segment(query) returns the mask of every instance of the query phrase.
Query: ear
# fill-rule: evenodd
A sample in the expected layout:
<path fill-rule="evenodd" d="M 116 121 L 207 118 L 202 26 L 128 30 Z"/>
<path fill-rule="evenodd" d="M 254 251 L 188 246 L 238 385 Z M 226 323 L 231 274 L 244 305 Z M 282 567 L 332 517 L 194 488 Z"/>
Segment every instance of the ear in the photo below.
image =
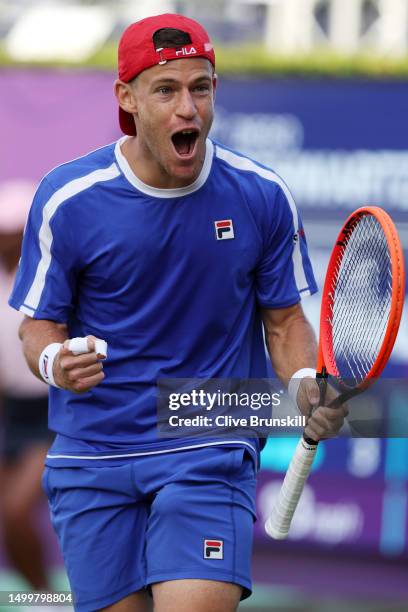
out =
<path fill-rule="evenodd" d="M 137 113 L 137 107 L 136 98 L 133 89 L 130 84 L 124 82 L 118 79 L 116 79 L 114 83 L 114 92 L 117 99 L 119 105 L 122 109 L 128 113 L 133 114 Z"/>
<path fill-rule="evenodd" d="M 213 95 L 215 101 L 216 90 L 218 81 L 218 75 L 214 72 L 212 80 L 213 88 Z"/>

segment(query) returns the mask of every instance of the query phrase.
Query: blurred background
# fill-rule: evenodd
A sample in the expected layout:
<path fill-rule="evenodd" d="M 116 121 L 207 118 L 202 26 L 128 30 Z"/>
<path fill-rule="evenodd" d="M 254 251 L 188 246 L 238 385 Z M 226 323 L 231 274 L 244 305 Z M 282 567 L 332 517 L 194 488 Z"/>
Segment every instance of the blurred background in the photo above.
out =
<path fill-rule="evenodd" d="M 0 0 L 0 347 L 0 401 L 2 452 L 0 471 L 1 520 L 0 547 L 0 591 L 28 587 L 22 575 L 36 587 L 69 588 L 38 484 L 47 435 L 39 416 L 24 424 L 27 414 L 43 415 L 43 391 L 21 382 L 24 366 L 3 349 L 14 345 L 18 319 L 11 319 L 5 304 L 17 260 L 24 220 L 36 184 L 52 167 L 117 139 L 120 135 L 112 87 L 115 76 L 116 47 L 121 31 L 131 22 L 152 14 L 177 11 L 202 21 L 216 45 L 219 80 L 213 137 L 273 168 L 288 182 L 301 211 L 317 278 L 321 285 L 331 247 L 346 213 L 363 204 L 380 204 L 394 217 L 405 249 L 408 249 L 408 0 L 208 0 L 204 3 L 197 0 L 110 0 L 66 1 Z M 342 439 L 323 443 L 287 542 L 278 543 L 266 538 L 262 528 L 297 440 L 270 439 L 263 453 L 258 492 L 258 512 L 254 556 L 254 596 L 242 605 L 242 610 L 363 611 L 408 611 L 408 438 L 387 439 Z M 408 378 L 408 318 L 405 310 L 399 336 L 387 373 L 390 378 Z M 304 308 L 317 329 L 320 295 L 304 300 Z M 397 411 L 406 409 L 407 397 L 397 385 L 388 402 Z"/>

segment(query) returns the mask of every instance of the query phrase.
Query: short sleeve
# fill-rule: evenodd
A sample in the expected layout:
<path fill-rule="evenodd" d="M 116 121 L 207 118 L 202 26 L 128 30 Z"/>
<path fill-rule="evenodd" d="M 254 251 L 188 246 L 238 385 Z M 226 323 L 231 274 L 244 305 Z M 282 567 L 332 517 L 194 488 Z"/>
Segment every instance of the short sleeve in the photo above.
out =
<path fill-rule="evenodd" d="M 34 318 L 52 320 L 58 322 L 67 322 L 74 305 L 78 265 L 78 254 L 75 248 L 76 242 L 73 235 L 74 224 L 63 211 L 69 206 L 69 201 L 64 200 L 64 189 L 54 190 L 46 179 L 43 179 L 35 195 L 24 233 L 21 257 L 13 290 L 9 302 L 10 306 Z"/>
<path fill-rule="evenodd" d="M 270 196 L 262 225 L 263 243 L 263 252 L 256 271 L 256 288 L 258 303 L 264 308 L 282 308 L 296 304 L 304 296 L 313 294 L 317 291 L 317 287 L 308 253 L 306 238 L 299 214 L 292 196 L 285 184 L 278 186 Z"/>

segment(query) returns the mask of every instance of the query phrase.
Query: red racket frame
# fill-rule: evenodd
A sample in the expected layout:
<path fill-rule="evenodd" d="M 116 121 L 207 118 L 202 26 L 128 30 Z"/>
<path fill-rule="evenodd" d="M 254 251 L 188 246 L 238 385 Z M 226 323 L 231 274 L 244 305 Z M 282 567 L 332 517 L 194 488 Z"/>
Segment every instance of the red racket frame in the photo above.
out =
<path fill-rule="evenodd" d="M 348 239 L 363 217 L 371 215 L 380 223 L 385 234 L 391 258 L 392 276 L 392 298 L 389 318 L 386 331 L 380 351 L 366 378 L 357 385 L 356 389 L 363 390 L 380 375 L 388 360 L 394 345 L 397 335 L 403 308 L 405 289 L 405 277 L 403 253 L 398 234 L 392 220 L 384 210 L 375 206 L 365 206 L 358 209 L 350 215 L 344 224 L 339 234 L 329 262 L 323 291 L 320 318 L 320 332 L 317 371 L 319 377 L 329 374 L 334 377 L 340 377 L 334 358 L 332 330 L 330 319 L 334 297 L 333 286 L 333 280 L 336 276 L 335 272 L 342 260 Z"/>

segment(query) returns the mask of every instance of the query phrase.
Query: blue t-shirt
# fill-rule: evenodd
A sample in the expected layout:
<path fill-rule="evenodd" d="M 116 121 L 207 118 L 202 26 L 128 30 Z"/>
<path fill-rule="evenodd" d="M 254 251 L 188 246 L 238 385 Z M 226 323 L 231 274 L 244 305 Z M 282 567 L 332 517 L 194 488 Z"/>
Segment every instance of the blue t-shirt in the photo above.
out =
<path fill-rule="evenodd" d="M 68 324 L 69 337 L 92 335 L 105 339 L 109 345 L 103 382 L 83 395 L 50 387 L 49 427 L 58 434 L 47 458 L 47 465 L 75 465 L 154 453 L 207 444 L 203 441 L 159 439 L 156 429 L 156 381 L 160 378 L 263 378 L 268 373 L 259 307 L 281 308 L 296 304 L 302 296 L 317 291 L 301 223 L 293 198 L 283 180 L 271 170 L 208 139 L 204 164 L 198 179 L 187 187 L 166 190 L 150 187 L 136 178 L 121 151 L 121 140 L 54 169 L 42 180 L 34 199 L 25 231 L 21 259 L 10 305 L 29 316 Z M 243 444 L 258 451 L 256 440 L 214 440 L 208 444 Z"/>

